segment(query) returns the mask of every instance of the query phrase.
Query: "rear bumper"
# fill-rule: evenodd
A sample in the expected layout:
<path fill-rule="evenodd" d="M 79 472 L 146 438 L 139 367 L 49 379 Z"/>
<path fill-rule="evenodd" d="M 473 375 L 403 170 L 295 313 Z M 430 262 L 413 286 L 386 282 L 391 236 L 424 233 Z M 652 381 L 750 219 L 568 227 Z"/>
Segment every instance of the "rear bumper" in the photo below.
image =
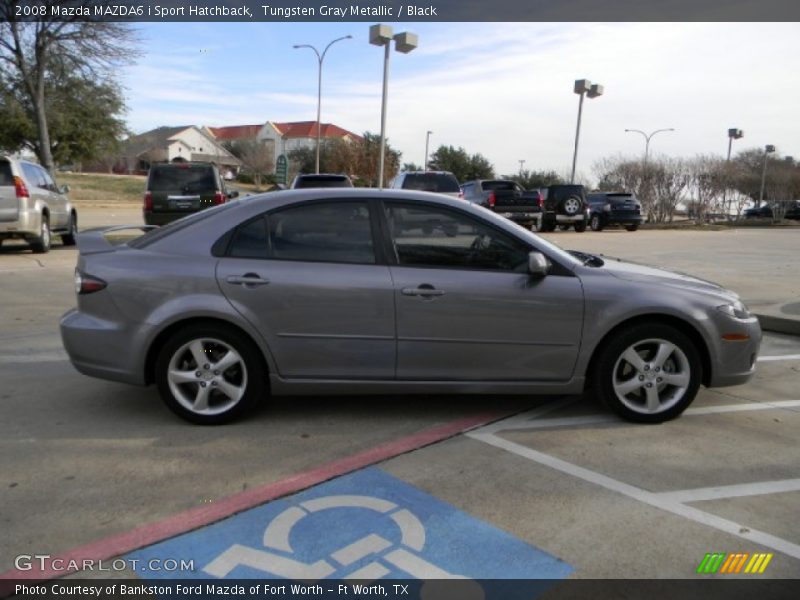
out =
<path fill-rule="evenodd" d="M 602 225 L 613 225 L 617 224 L 622 225 L 638 225 L 642 223 L 642 219 L 641 215 L 615 215 L 612 213 L 597 213 L 600 217 Z"/>
<path fill-rule="evenodd" d="M 41 214 L 38 210 L 32 209 L 18 211 L 17 219 L 12 221 L 4 221 L 0 222 L 0 237 L 23 237 L 38 236 L 41 231 Z"/>
<path fill-rule="evenodd" d="M 108 380 L 132 384 L 145 385 L 143 346 L 139 342 L 147 335 L 149 328 L 140 326 L 135 332 L 125 332 L 120 324 L 81 313 L 78 309 L 72 309 L 63 315 L 60 322 L 60 331 L 63 344 L 71 362 L 78 371 L 86 375 Z"/>

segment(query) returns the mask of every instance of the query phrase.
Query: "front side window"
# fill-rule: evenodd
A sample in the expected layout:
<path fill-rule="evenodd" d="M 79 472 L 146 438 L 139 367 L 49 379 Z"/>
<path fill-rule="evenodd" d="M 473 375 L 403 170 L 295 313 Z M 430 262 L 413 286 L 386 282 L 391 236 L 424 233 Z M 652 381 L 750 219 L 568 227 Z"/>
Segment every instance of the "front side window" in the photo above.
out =
<path fill-rule="evenodd" d="M 273 259 L 353 263 L 362 264 L 375 264 L 376 260 L 368 207 L 365 202 L 330 202 L 306 205 L 275 211 L 268 215 L 270 255 Z"/>
<path fill-rule="evenodd" d="M 385 209 L 397 258 L 399 265 L 526 272 L 530 249 L 527 244 L 464 213 L 436 206 L 395 203 L 387 203 Z"/>

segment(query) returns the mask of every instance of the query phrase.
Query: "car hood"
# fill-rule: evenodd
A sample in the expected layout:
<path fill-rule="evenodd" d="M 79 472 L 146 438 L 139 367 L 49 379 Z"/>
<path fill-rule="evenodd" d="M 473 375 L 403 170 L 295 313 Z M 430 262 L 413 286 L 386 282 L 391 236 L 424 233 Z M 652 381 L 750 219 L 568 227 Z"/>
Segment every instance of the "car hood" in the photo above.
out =
<path fill-rule="evenodd" d="M 614 277 L 624 280 L 641 282 L 665 286 L 703 293 L 728 300 L 738 299 L 738 295 L 734 292 L 723 287 L 718 284 L 680 272 L 622 260 L 617 258 L 603 257 L 605 263 L 602 269 Z"/>

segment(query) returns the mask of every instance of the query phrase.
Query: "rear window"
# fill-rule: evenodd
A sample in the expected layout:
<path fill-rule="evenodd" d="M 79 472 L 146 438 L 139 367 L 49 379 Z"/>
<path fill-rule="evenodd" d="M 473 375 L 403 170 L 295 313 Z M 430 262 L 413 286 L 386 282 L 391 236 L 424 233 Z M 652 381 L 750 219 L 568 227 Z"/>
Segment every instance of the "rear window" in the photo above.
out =
<path fill-rule="evenodd" d="M 454 176 L 442 173 L 407 173 L 402 184 L 402 188 L 412 190 L 442 193 L 459 193 L 460 189 L 457 181 Z"/>
<path fill-rule="evenodd" d="M 306 188 L 331 187 L 353 187 L 349 178 L 343 175 L 315 175 L 311 176 L 303 176 L 298 178 L 294 186 L 295 189 Z"/>
<path fill-rule="evenodd" d="M 558 201 L 571 196 L 576 196 L 583 197 L 585 194 L 585 188 L 581 185 L 559 185 L 549 187 L 548 199 Z"/>
<path fill-rule="evenodd" d="M 635 199 L 634 195 L 630 193 L 610 193 L 606 195 L 609 202 L 613 202 L 623 202 L 636 200 Z"/>
<path fill-rule="evenodd" d="M 13 186 L 14 184 L 10 163 L 7 161 L 0 161 L 0 186 Z"/>
<path fill-rule="evenodd" d="M 152 192 L 179 191 L 183 193 L 196 193 L 201 191 L 217 189 L 213 168 L 206 165 L 165 165 L 151 167 L 148 188 Z"/>
<path fill-rule="evenodd" d="M 513 191 L 517 189 L 516 183 L 511 181 L 486 181 L 482 184 L 484 190 L 491 191 Z"/>

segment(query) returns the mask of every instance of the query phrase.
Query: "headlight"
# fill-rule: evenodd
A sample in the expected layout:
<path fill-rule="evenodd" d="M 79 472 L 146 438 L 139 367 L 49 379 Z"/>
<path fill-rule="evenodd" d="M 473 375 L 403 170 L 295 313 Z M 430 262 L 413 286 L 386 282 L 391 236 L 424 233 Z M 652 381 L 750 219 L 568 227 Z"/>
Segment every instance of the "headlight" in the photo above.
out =
<path fill-rule="evenodd" d="M 746 305 L 738 300 L 730 304 L 727 304 L 716 307 L 716 309 L 734 318 L 745 320 L 751 317 L 751 313 Z"/>

